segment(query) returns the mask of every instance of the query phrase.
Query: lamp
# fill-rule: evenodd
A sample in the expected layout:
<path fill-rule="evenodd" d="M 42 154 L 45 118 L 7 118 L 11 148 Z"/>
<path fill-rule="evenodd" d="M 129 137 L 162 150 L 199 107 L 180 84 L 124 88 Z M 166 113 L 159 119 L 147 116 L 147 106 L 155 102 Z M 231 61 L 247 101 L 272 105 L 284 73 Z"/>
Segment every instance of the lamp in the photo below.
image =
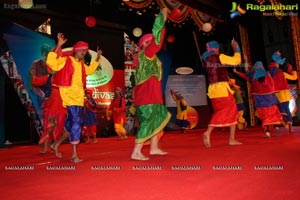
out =
<path fill-rule="evenodd" d="M 18 4 L 20 7 L 21 8 L 25 9 L 29 9 L 33 7 L 33 0 L 18 0 Z"/>
<path fill-rule="evenodd" d="M 138 27 L 137 27 L 133 29 L 133 35 L 136 37 L 140 37 L 142 34 L 142 29 Z"/>

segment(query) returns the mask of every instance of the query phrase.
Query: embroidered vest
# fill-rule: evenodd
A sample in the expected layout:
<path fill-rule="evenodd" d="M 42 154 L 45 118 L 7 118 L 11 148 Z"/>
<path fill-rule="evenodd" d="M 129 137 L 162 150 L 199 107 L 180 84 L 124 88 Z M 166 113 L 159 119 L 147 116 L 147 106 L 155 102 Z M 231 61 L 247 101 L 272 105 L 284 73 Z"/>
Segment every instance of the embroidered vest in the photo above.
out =
<path fill-rule="evenodd" d="M 61 70 L 56 72 L 53 77 L 52 82 L 52 84 L 58 87 L 64 87 L 69 86 L 71 85 L 74 71 L 74 69 L 71 58 L 68 56 L 67 55 L 65 65 Z M 81 62 L 82 74 L 82 82 L 84 86 L 85 89 L 86 87 L 86 76 L 85 67 L 83 61 L 79 61 Z"/>

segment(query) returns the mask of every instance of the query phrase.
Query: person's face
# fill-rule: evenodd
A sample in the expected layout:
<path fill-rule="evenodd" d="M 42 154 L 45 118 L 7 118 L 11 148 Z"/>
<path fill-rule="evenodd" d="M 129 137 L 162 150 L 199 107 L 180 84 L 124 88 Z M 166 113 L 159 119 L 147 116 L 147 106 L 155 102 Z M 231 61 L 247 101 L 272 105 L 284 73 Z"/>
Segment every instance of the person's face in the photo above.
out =
<path fill-rule="evenodd" d="M 87 54 L 88 50 L 78 50 L 74 52 L 74 57 L 80 59 L 84 59 L 85 55 Z"/>
<path fill-rule="evenodd" d="M 219 55 L 219 48 L 218 48 L 214 50 L 214 54 Z"/>
<path fill-rule="evenodd" d="M 146 41 L 143 46 L 143 50 L 144 49 L 151 43 L 151 40 L 147 41 Z"/>
<path fill-rule="evenodd" d="M 85 93 L 87 98 L 91 98 L 92 97 L 91 93 L 87 92 Z"/>
<path fill-rule="evenodd" d="M 117 90 L 115 90 L 115 94 L 118 98 L 120 96 L 120 92 L 117 88 Z"/>

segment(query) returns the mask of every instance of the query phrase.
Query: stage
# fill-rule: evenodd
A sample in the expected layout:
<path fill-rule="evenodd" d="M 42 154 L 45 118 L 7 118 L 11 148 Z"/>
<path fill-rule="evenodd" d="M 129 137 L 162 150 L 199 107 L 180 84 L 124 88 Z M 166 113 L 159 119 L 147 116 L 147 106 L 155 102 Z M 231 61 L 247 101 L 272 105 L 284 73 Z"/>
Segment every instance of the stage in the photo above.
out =
<path fill-rule="evenodd" d="M 60 149 L 63 159 L 56 158 L 54 153 L 50 152 L 44 155 L 39 154 L 40 146 L 36 145 L 14 145 L 10 147 L 0 149 L 0 155 L 1 159 L 0 168 L 1 179 L 0 183 L 1 199 L 7 200 L 20 199 L 54 200 L 67 199 L 78 200 L 97 199 L 110 200 L 114 199 L 123 200 L 172 200 L 240 200 L 261 200 L 265 199 L 280 200 L 294 200 L 299 199 L 298 191 L 300 187 L 300 164 L 299 160 L 300 150 L 300 127 L 294 127 L 294 133 L 290 133 L 282 127 L 280 134 L 272 132 L 270 139 L 265 139 L 262 129 L 258 127 L 251 127 L 244 131 L 237 131 L 236 138 L 244 144 L 237 146 L 228 146 L 228 129 L 217 129 L 212 133 L 211 142 L 212 147 L 208 149 L 204 147 L 202 140 L 203 129 L 190 130 L 183 134 L 179 132 L 166 132 L 161 140 L 161 147 L 170 154 L 163 156 L 150 156 L 150 161 L 134 161 L 129 158 L 133 147 L 135 138 L 131 136 L 126 140 L 121 140 L 117 137 L 98 138 L 98 144 L 91 144 L 81 143 L 78 147 L 79 155 L 83 162 L 76 164 L 70 162 L 71 150 L 71 144 L 63 144 Z M 143 150 L 145 155 L 149 156 L 149 146 L 145 146 Z"/>

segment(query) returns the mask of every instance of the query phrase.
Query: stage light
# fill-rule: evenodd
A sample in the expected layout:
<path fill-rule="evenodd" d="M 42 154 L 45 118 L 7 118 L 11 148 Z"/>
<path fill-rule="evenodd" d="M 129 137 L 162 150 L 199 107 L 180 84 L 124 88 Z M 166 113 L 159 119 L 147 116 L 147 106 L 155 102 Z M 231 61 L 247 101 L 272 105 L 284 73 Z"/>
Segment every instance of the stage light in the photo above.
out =
<path fill-rule="evenodd" d="M 176 42 L 175 41 L 175 36 L 171 34 L 167 36 L 167 42 L 172 43 Z"/>
<path fill-rule="evenodd" d="M 142 34 L 142 29 L 138 27 L 137 27 L 133 29 L 133 35 L 136 37 L 140 37 Z"/>
<path fill-rule="evenodd" d="M 212 25 L 209 23 L 204 23 L 202 27 L 202 30 L 205 32 L 210 32 L 212 29 Z"/>
<path fill-rule="evenodd" d="M 97 21 L 95 17 L 93 16 L 88 16 L 85 18 L 85 22 L 88 27 L 94 27 L 96 25 Z"/>
<path fill-rule="evenodd" d="M 175 8 L 171 11 L 170 16 L 171 18 L 175 20 L 179 20 L 180 17 L 182 13 L 180 9 L 176 8 Z"/>
<path fill-rule="evenodd" d="M 19 3 L 20 8 L 27 9 L 29 9 L 33 7 L 33 0 L 18 0 L 18 5 Z"/>

